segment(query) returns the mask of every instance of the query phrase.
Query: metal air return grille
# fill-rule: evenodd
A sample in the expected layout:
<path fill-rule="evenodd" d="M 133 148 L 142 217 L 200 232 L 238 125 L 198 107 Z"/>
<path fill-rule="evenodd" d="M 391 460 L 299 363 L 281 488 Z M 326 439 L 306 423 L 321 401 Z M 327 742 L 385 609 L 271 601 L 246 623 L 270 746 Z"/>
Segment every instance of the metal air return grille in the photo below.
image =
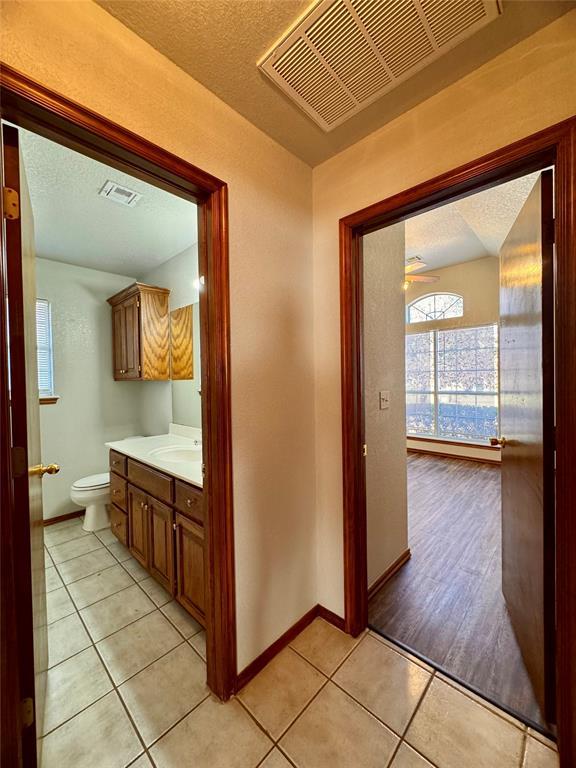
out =
<path fill-rule="evenodd" d="M 259 67 L 313 119 L 326 131 L 331 130 L 496 18 L 501 11 L 497 0 L 321 0 L 259 63 Z"/>

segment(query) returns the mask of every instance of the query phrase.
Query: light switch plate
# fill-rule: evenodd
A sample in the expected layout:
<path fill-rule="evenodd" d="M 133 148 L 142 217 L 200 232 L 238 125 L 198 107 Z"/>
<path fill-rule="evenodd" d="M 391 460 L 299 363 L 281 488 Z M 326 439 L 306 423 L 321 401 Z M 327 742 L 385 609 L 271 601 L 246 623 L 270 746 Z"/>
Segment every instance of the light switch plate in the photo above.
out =
<path fill-rule="evenodd" d="M 384 410 L 389 409 L 390 405 L 390 391 L 379 391 L 379 406 L 380 410 Z"/>

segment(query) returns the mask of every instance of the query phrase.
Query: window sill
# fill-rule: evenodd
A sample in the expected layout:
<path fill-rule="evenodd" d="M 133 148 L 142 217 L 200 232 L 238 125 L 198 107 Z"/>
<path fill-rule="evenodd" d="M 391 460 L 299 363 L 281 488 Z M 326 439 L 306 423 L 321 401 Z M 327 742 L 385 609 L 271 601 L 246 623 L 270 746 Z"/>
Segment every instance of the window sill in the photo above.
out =
<path fill-rule="evenodd" d="M 452 440 L 448 438 L 441 438 L 406 435 L 407 440 L 447 445 L 469 447 L 476 448 L 480 448 L 491 451 L 500 451 L 500 446 L 492 446 L 486 443 L 478 442 Z"/>
<path fill-rule="evenodd" d="M 42 405 L 48 405 L 55 404 L 59 401 L 59 396 L 55 395 L 51 396 L 41 397 L 39 399 L 39 404 Z"/>

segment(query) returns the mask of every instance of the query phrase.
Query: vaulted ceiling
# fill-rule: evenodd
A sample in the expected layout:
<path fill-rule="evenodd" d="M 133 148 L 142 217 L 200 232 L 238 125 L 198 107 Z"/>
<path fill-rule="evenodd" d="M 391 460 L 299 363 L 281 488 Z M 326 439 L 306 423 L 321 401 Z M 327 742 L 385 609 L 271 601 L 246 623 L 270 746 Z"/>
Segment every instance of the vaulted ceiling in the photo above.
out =
<path fill-rule="evenodd" d="M 310 165 L 316 165 L 367 135 L 465 75 L 576 6 L 574 0 L 503 0 L 503 14 L 482 30 L 383 96 L 330 133 L 325 133 L 257 69 L 257 62 L 311 4 L 305 0 L 97 0 L 98 4 L 266 133 Z"/>

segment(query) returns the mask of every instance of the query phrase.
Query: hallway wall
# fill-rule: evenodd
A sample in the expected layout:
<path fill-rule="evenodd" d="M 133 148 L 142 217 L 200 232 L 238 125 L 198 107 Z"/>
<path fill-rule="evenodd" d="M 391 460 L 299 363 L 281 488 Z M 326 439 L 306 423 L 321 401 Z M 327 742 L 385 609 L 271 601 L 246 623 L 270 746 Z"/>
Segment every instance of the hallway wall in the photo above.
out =
<path fill-rule="evenodd" d="M 316 376 L 316 492 L 318 523 L 318 546 L 319 602 L 343 616 L 343 583 L 342 455 L 341 444 L 338 220 L 346 215 L 438 175 L 576 114 L 576 91 L 572 74 L 576 71 L 576 14 L 574 10 L 341 153 L 314 169 L 314 313 Z"/>

